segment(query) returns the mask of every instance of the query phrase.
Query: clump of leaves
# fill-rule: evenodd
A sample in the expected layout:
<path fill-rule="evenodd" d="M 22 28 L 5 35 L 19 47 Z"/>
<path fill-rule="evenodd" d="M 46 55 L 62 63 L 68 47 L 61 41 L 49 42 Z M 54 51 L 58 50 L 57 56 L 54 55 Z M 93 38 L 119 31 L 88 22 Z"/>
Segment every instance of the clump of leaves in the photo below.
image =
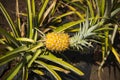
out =
<path fill-rule="evenodd" d="M 96 0 L 91 1 L 91 0 L 84 1 L 80 0 L 81 1 L 75 0 L 77 1 L 71 0 L 65 0 L 66 3 L 62 2 L 63 1 L 52 0 L 51 3 L 47 9 L 47 7 L 49 3 L 49 0 L 45 0 L 45 1 L 41 0 L 41 4 L 40 9 L 37 14 L 35 6 L 35 2 L 36 1 L 32 0 L 33 1 L 27 0 L 27 13 L 25 13 L 27 20 L 28 21 L 22 24 L 20 22 L 19 8 L 17 8 L 17 25 L 15 26 L 9 15 L 1 3 L 0 4 L 0 8 L 9 24 L 11 31 L 12 32 L 9 32 L 1 28 L 0 27 L 0 32 L 3 37 L 0 40 L 1 44 L 5 45 L 5 49 L 7 49 L 8 50 L 4 52 L 5 54 L 4 55 L 0 57 L 0 66 L 1 66 L 12 61 L 18 61 L 15 65 L 10 71 L 7 75 L 3 76 L 3 79 L 13 79 L 17 72 L 22 71 L 23 76 L 22 77 L 23 80 L 27 80 L 28 78 L 28 71 L 30 70 L 40 75 L 44 75 L 44 73 L 42 70 L 43 68 L 49 71 L 57 80 L 61 80 L 61 78 L 57 73 L 56 71 L 69 72 L 69 69 L 70 70 L 80 75 L 84 75 L 85 74 L 67 62 L 59 58 L 54 55 L 54 51 L 63 51 L 67 49 L 71 49 L 83 50 L 84 52 L 84 48 L 88 48 L 92 46 L 92 42 L 99 42 L 102 47 L 103 61 L 101 64 L 102 65 L 104 64 L 105 60 L 109 54 L 111 50 L 114 54 L 118 62 L 120 62 L 120 60 L 119 55 L 115 49 L 112 45 L 114 41 L 114 37 L 118 26 L 118 24 L 110 22 L 111 18 L 115 16 L 120 10 L 119 6 L 112 8 L 111 7 L 111 11 L 109 10 L 110 6 L 109 2 L 115 4 L 116 0 L 111 0 L 103 1 L 105 0 L 100 1 Z M 56 26 L 52 25 L 62 20 L 62 18 L 72 14 L 79 16 L 78 20 L 74 21 L 67 22 Z M 61 5 L 61 4 L 68 7 L 71 10 L 67 12 L 56 16 L 54 15 L 59 5 Z M 58 47 L 51 44 L 53 41 L 55 45 L 56 40 L 58 44 L 59 43 L 65 44 L 64 43 L 64 41 L 68 43 L 64 46 L 60 44 Z M 47 31 L 51 30 L 54 34 L 53 33 L 54 37 L 48 37 L 46 35 L 46 31 L 49 34 L 47 35 L 52 34 Z M 62 35 L 59 33 L 65 33 L 66 36 L 63 37 L 63 40 L 61 39 L 62 37 L 55 36 L 57 35 Z M 73 36 L 66 34 L 66 32 L 77 32 Z M 74 28 L 73 26 L 78 25 L 76 24 L 80 24 L 80 27 Z M 47 38 L 48 38 L 48 44 L 50 48 L 46 45 L 46 42 Z M 114 34 L 111 39 L 111 37 L 109 36 L 113 35 L 109 32 L 113 32 Z M 77 2 L 80 2 L 81 5 L 78 5 Z M 78 9 L 83 10 L 80 12 L 77 10 Z M 77 9 L 74 7 L 76 5 Z M 60 50 L 61 48 L 62 46 L 62 50 Z M 112 28 L 110 27 L 113 26 Z M 52 63 L 47 63 L 50 62 Z M 53 65 L 56 64 L 58 65 Z"/>
<path fill-rule="evenodd" d="M 20 20 L 18 0 L 16 0 L 17 4 L 17 25 L 14 24 L 11 18 L 2 4 L 0 2 L 0 9 L 4 15 L 8 23 L 11 30 L 10 32 L 0 27 L 0 32 L 2 36 L 1 40 L 0 38 L 0 42 L 3 46 L 4 44 L 6 50 L 2 56 L 0 56 L 0 66 L 1 66 L 10 62 L 15 61 L 15 65 L 11 68 L 12 69 L 1 78 L 4 80 L 11 80 L 20 72 L 22 80 L 28 80 L 29 70 L 39 75 L 44 75 L 44 72 L 41 70 L 45 69 L 53 75 L 56 80 L 61 80 L 61 78 L 56 71 L 65 72 L 73 71 L 74 72 L 81 76 L 85 74 L 83 72 L 61 58 L 56 57 L 53 53 L 47 50 L 45 46 L 45 33 L 40 30 L 39 31 L 39 27 L 45 27 L 45 26 L 44 22 L 49 12 L 50 14 L 54 9 L 57 2 L 58 1 L 54 0 L 53 1 L 47 10 L 46 9 L 48 5 L 49 1 L 49 0 L 42 1 L 40 9 L 41 10 L 37 13 L 36 14 L 35 7 L 35 1 L 33 0 L 32 1 L 28 0 L 26 1 L 27 3 L 27 13 L 25 14 L 27 18 L 27 24 L 26 22 L 22 24 L 21 25 Z M 53 65 L 56 64 L 58 65 Z M 12 62 L 11 64 L 13 64 Z M 50 62 L 52 63 L 49 63 Z"/>

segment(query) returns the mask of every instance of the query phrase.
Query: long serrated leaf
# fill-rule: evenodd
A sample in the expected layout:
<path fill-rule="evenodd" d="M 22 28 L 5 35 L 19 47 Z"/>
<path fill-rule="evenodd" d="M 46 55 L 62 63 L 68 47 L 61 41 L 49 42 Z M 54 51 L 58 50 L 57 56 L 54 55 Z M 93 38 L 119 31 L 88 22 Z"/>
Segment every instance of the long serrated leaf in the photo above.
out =
<path fill-rule="evenodd" d="M 85 21 L 85 24 L 83 25 L 83 29 L 85 29 L 83 30 L 84 31 L 83 33 L 87 32 L 90 25 L 89 25 L 89 20 L 88 19 L 89 19 L 89 12 L 87 8 L 87 12 L 86 12 L 86 21 Z M 84 25 L 86 25 L 84 26 Z"/>
<path fill-rule="evenodd" d="M 42 6 L 41 7 L 41 8 L 38 14 L 38 22 L 40 25 L 40 21 L 43 14 L 49 1 L 50 0 L 45 0 Z"/>
<path fill-rule="evenodd" d="M 31 5 L 32 5 L 31 9 L 32 8 L 33 17 L 35 17 L 36 13 L 36 12 L 35 8 L 36 10 L 35 5 L 35 0 L 32 0 Z"/>
<path fill-rule="evenodd" d="M 101 4 L 100 2 L 101 8 L 101 14 L 103 17 L 105 10 L 105 6 L 106 0 L 101 0 Z"/>
<path fill-rule="evenodd" d="M 100 8 L 98 0 L 95 0 L 96 6 L 97 11 L 96 11 L 98 16 L 100 16 Z"/>
<path fill-rule="evenodd" d="M 56 57 L 50 53 L 48 54 L 50 55 L 40 55 L 40 58 L 45 58 L 43 59 L 49 60 L 62 66 L 68 69 L 69 69 L 74 72 L 78 74 L 79 75 L 84 75 L 84 73 L 70 64 L 66 62 L 61 59 Z"/>
<path fill-rule="evenodd" d="M 17 24 L 17 28 L 19 32 L 21 28 L 21 24 L 19 12 L 19 4 L 18 0 L 16 0 L 16 14 Z M 20 35 L 20 31 L 18 34 Z"/>
<path fill-rule="evenodd" d="M 18 54 L 14 54 L 12 55 L 11 55 L 5 58 L 1 59 L 0 60 L 0 66 L 1 66 L 11 61 L 20 55 Z M 1 57 L 0 56 L 0 58 L 1 58 Z"/>
<path fill-rule="evenodd" d="M 16 40 L 26 42 L 34 43 L 36 42 L 32 39 L 28 38 L 16 38 Z"/>
<path fill-rule="evenodd" d="M 14 34 L 14 37 L 19 37 L 18 32 L 16 29 L 16 28 L 12 20 L 4 7 L 0 1 L 0 8 L 5 17 L 7 21 L 10 26 L 11 29 Z"/>
<path fill-rule="evenodd" d="M 72 14 L 76 12 L 72 11 L 69 11 L 69 12 L 64 13 L 55 17 L 56 18 L 52 20 L 52 22 L 56 21 L 64 17 Z"/>
<path fill-rule="evenodd" d="M 105 31 L 104 36 L 105 34 L 105 47 L 106 53 L 108 51 L 109 43 L 109 31 Z"/>
<path fill-rule="evenodd" d="M 41 71 L 37 69 L 32 70 L 33 72 L 39 75 L 44 75 L 44 72 Z"/>
<path fill-rule="evenodd" d="M 35 63 L 37 63 L 41 65 L 49 71 L 56 79 L 57 80 L 62 80 L 60 76 L 50 67 L 48 67 L 50 66 L 45 63 L 41 61 L 37 61 L 36 59 Z"/>
<path fill-rule="evenodd" d="M 87 3 L 89 7 L 90 12 L 90 16 L 93 17 L 94 17 L 94 11 L 92 5 L 92 3 L 88 0 L 87 1 Z"/>
<path fill-rule="evenodd" d="M 27 22 L 28 20 L 28 29 L 27 36 L 30 38 L 34 37 L 33 36 L 33 25 L 32 16 L 31 5 L 30 0 L 27 0 L 27 5 L 28 17 Z"/>
<path fill-rule="evenodd" d="M 57 27 L 54 31 L 55 32 L 61 32 L 65 30 L 78 24 L 84 21 L 85 20 L 79 20 L 77 21 L 69 22 Z"/>
<path fill-rule="evenodd" d="M 28 51 L 32 51 L 36 50 L 44 45 L 43 44 L 42 42 L 38 42 L 37 44 L 32 46 Z"/>
<path fill-rule="evenodd" d="M 76 14 L 79 18 L 84 19 L 84 15 L 83 17 L 82 13 L 80 13 L 80 12 L 76 10 L 77 9 L 72 6 L 64 4 L 69 7 L 70 10 L 74 11 L 75 14 L 76 12 Z"/>
<path fill-rule="evenodd" d="M 53 65 L 49 65 L 52 69 L 58 71 L 63 72 L 67 74 L 71 72 L 70 71 L 57 66 Z"/>
<path fill-rule="evenodd" d="M 96 31 L 100 32 L 98 31 L 104 31 L 108 30 L 109 31 L 113 30 L 113 28 L 106 27 L 100 28 L 99 28 L 93 31 L 98 32 Z"/>
<path fill-rule="evenodd" d="M 28 74 L 29 76 L 28 69 L 26 66 L 22 68 L 24 68 L 24 71 L 23 80 L 28 80 Z"/>
<path fill-rule="evenodd" d="M 115 57 L 119 64 L 120 64 L 120 56 L 117 51 L 116 51 L 114 47 L 112 47 L 112 51 Z"/>
<path fill-rule="evenodd" d="M 45 12 L 44 11 L 43 17 L 40 23 L 41 26 L 42 24 L 45 20 L 48 15 L 51 14 L 52 9 L 55 7 L 56 3 L 57 0 L 54 0 L 50 6 L 49 6 Z"/>
<path fill-rule="evenodd" d="M 32 3 L 32 10 L 33 22 L 33 26 L 35 27 L 39 27 L 38 24 L 37 20 L 36 11 L 35 0 L 32 0 L 31 5 Z M 35 30 L 33 34 L 33 38 L 36 42 L 38 35 L 38 34 L 36 30 Z"/>
<path fill-rule="evenodd" d="M 77 4 L 73 2 L 70 0 L 65 0 L 66 2 L 71 4 L 77 7 L 85 12 L 86 8 L 82 5 Z"/>
<path fill-rule="evenodd" d="M 2 79 L 4 80 L 13 80 L 13 79 L 18 73 L 24 64 L 24 61 L 20 61 L 22 62 L 19 62 L 16 66 L 12 68 L 8 74 Z"/>
<path fill-rule="evenodd" d="M 99 29 L 99 23 L 95 24 L 95 25 L 90 27 L 87 32 L 89 33 L 94 32 L 98 27 Z"/>
<path fill-rule="evenodd" d="M 14 58 L 16 56 L 11 56 L 15 54 L 20 54 L 20 52 L 25 51 L 28 49 L 26 46 L 22 46 L 20 47 L 19 47 L 13 50 L 8 52 L 3 56 L 0 57 L 0 62 L 1 62 L 8 59 L 9 57 Z"/>
<path fill-rule="evenodd" d="M 118 13 L 120 12 L 120 8 L 119 8 L 115 9 L 115 10 L 111 12 L 111 17 L 112 17 Z"/>
<path fill-rule="evenodd" d="M 106 58 L 105 57 L 106 50 L 105 49 L 104 43 L 103 42 L 101 47 L 103 48 L 101 48 L 102 52 L 102 59 Z"/>
<path fill-rule="evenodd" d="M 28 80 L 28 73 L 29 73 L 27 65 L 26 65 L 22 67 L 23 71 L 22 69 L 23 73 L 22 72 L 23 76 L 22 74 L 22 80 Z M 24 59 L 27 64 L 31 59 L 32 57 L 32 55 L 28 53 L 27 52 L 24 56 L 25 59 Z"/>
<path fill-rule="evenodd" d="M 32 58 L 28 63 L 28 68 L 32 66 L 31 65 L 39 55 L 40 55 L 41 51 L 39 48 L 33 55 Z"/>
<path fill-rule="evenodd" d="M 111 0 L 106 0 L 106 4 L 104 5 L 106 5 L 104 13 L 104 17 L 108 17 L 106 18 L 110 17 L 111 13 L 110 10 L 111 12 Z M 100 5 L 101 5 L 101 4 L 100 3 Z M 104 19 L 103 18 L 103 20 L 104 20 Z"/>
<path fill-rule="evenodd" d="M 4 36 L 14 44 L 16 44 L 14 45 L 18 47 L 19 46 L 19 42 L 6 31 L 4 29 L 0 28 L 0 33 Z"/>

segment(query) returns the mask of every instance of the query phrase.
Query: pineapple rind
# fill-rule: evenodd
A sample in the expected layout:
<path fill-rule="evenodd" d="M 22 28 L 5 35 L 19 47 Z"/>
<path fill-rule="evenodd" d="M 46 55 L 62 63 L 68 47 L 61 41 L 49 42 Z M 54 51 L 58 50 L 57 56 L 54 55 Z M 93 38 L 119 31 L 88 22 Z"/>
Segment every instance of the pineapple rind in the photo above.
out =
<path fill-rule="evenodd" d="M 52 51 L 63 51 L 67 49 L 68 49 L 69 45 L 69 35 L 65 33 L 61 32 L 62 33 L 51 32 L 53 33 L 48 33 L 46 36 L 46 41 L 45 45 L 46 43 L 46 48 Z"/>

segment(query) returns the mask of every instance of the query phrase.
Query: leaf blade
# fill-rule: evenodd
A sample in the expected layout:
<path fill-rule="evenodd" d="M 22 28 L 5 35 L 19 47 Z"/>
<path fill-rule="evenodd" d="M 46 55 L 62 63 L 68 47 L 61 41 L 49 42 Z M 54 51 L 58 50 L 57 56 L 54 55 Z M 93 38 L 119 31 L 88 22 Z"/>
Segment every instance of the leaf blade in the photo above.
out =
<path fill-rule="evenodd" d="M 62 80 L 60 76 L 52 69 L 50 68 L 52 67 L 48 67 L 50 66 L 45 63 L 41 61 L 35 61 L 35 63 L 37 63 L 41 65 L 47 69 L 52 75 L 53 73 L 53 75 L 56 79 L 57 80 Z"/>
<path fill-rule="evenodd" d="M 56 57 L 50 53 L 48 54 L 50 55 L 45 56 L 47 55 L 40 55 L 40 58 L 43 58 L 49 60 L 62 66 L 69 69 L 74 72 L 78 74 L 79 75 L 84 75 L 84 73 L 70 64 L 64 61 L 59 58 Z"/>

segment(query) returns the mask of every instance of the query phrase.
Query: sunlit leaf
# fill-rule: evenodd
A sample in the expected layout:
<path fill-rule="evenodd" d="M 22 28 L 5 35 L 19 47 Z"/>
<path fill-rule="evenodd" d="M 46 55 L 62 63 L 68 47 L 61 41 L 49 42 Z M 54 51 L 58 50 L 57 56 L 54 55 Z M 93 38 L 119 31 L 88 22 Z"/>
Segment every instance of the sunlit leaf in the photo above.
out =
<path fill-rule="evenodd" d="M 115 57 L 117 60 L 120 65 L 120 56 L 117 51 L 116 51 L 114 47 L 112 47 L 112 51 L 115 56 Z"/>
<path fill-rule="evenodd" d="M 28 50 L 29 51 L 27 52 L 36 50 L 44 45 L 43 44 L 42 42 L 38 42 L 38 43 L 35 44 L 37 45 L 34 45 Z"/>
<path fill-rule="evenodd" d="M 47 69 L 56 79 L 57 80 L 62 80 L 60 76 L 50 67 L 48 67 L 50 66 L 45 63 L 41 61 L 37 61 L 36 59 L 35 63 L 37 63 L 41 65 Z"/>
<path fill-rule="evenodd" d="M 40 23 L 41 26 L 47 16 L 51 13 L 52 9 L 55 7 L 57 0 L 54 0 L 50 6 L 48 7 L 50 8 L 46 8 L 48 9 L 44 12 L 43 17 Z"/>
<path fill-rule="evenodd" d="M 16 38 L 16 40 L 24 42 L 28 42 L 32 43 L 36 42 L 32 39 L 28 38 Z"/>
<path fill-rule="evenodd" d="M 92 2 L 91 4 L 89 0 L 87 0 L 87 3 L 89 7 L 91 17 L 94 17 L 94 10 L 92 6 Z"/>
<path fill-rule="evenodd" d="M 50 53 L 48 54 L 50 55 L 40 55 L 40 58 L 45 58 L 43 59 L 49 60 L 62 66 L 68 69 L 69 69 L 74 72 L 80 75 L 84 75 L 84 73 L 70 64 L 66 62 L 61 59 L 56 57 Z"/>
<path fill-rule="evenodd" d="M 21 53 L 19 52 L 26 51 L 28 48 L 26 46 L 22 46 L 20 47 L 6 53 L 6 55 L 1 56 L 0 59 L 0 65 L 1 65 L 12 60 L 19 54 Z"/>
<path fill-rule="evenodd" d="M 49 65 L 52 69 L 58 71 L 63 72 L 67 74 L 71 72 L 68 70 L 66 70 L 60 67 L 58 67 L 54 65 Z"/>
<path fill-rule="evenodd" d="M 84 21 L 85 20 L 79 20 L 77 21 L 69 22 L 57 27 L 54 31 L 57 32 L 61 32 L 65 30 L 78 24 Z"/>
<path fill-rule="evenodd" d="M 28 63 L 28 68 L 29 68 L 36 58 L 40 55 L 41 51 L 39 48 L 33 55 L 32 58 Z"/>
<path fill-rule="evenodd" d="M 75 13 L 74 11 L 71 11 L 67 12 L 63 14 L 56 16 L 55 19 L 52 20 L 52 22 L 53 22 L 60 19 L 64 17 Z"/>
<path fill-rule="evenodd" d="M 40 24 L 41 17 L 42 17 L 47 5 L 49 1 L 50 0 L 45 0 L 41 7 L 39 12 L 38 15 L 38 23 Z"/>
<path fill-rule="evenodd" d="M 32 17 L 31 4 L 30 0 L 27 0 L 27 5 L 28 17 L 27 16 L 28 20 L 27 18 L 28 24 L 28 29 L 27 36 L 30 38 L 34 37 L 33 36 L 33 26 L 34 28 L 33 24 Z"/>
<path fill-rule="evenodd" d="M 33 72 L 39 75 L 44 75 L 44 72 L 41 71 L 37 69 L 32 70 Z"/>
<path fill-rule="evenodd" d="M 73 2 L 70 0 L 65 0 L 66 2 L 71 4 L 75 6 L 84 11 L 87 9 L 82 5 L 77 4 Z M 79 1 L 80 1 L 81 0 L 79 0 Z"/>

